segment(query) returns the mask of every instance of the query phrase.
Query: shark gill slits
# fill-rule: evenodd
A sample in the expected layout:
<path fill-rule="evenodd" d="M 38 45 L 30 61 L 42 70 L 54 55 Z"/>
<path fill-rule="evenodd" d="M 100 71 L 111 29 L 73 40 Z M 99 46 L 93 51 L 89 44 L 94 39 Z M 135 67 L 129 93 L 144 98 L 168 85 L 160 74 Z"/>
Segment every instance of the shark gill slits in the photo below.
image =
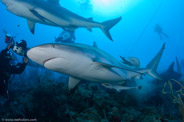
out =
<path fill-rule="evenodd" d="M 44 66 L 46 62 L 50 60 L 55 59 L 55 57 L 47 59 L 44 61 L 43 62 L 43 66 Z"/>

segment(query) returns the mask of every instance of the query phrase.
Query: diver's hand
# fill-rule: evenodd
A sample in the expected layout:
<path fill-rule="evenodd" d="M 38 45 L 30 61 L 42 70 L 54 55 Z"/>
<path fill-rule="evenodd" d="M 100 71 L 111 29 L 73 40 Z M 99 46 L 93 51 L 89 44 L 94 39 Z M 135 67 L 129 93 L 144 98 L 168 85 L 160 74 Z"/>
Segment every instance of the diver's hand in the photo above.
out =
<path fill-rule="evenodd" d="M 7 46 L 8 51 L 10 49 L 12 44 L 10 42 Z"/>
<path fill-rule="evenodd" d="M 28 57 L 23 56 L 25 57 L 23 57 L 23 62 L 27 64 L 28 62 Z"/>
<path fill-rule="evenodd" d="M 14 44 L 14 41 L 13 41 L 7 45 L 7 49 L 9 50 Z"/>

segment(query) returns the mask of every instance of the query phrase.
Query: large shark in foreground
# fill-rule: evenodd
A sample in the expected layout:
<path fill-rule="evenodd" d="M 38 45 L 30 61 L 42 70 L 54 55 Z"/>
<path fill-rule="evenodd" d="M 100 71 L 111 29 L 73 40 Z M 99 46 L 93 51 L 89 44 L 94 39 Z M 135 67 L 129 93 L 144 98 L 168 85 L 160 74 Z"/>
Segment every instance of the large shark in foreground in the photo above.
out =
<path fill-rule="evenodd" d="M 0 0 L 7 6 L 7 10 L 15 14 L 16 15 L 27 19 L 27 21 L 29 28 L 32 33 L 34 33 L 35 25 L 35 23 L 39 23 L 54 26 L 61 27 L 64 29 L 74 30 L 75 29 L 79 27 L 84 27 L 88 29 L 88 30 L 92 30 L 90 29 L 96 27 L 102 28 L 101 29 L 110 40 L 112 40 L 112 38 L 109 32 L 110 29 L 121 20 L 121 17 L 112 20 L 106 21 L 101 23 L 93 21 L 93 19 L 91 18 L 87 19 L 80 16 L 71 12 L 64 8 L 59 5 L 59 0 Z"/>
<path fill-rule="evenodd" d="M 165 46 L 165 44 L 163 45 L 161 49 L 158 53 L 147 66 L 146 68 L 142 68 L 130 67 L 125 65 L 120 61 L 119 61 L 113 57 L 103 51 L 99 49 L 95 46 L 90 46 L 82 44 L 72 43 L 67 43 L 63 44 L 46 44 L 35 47 L 29 50 L 27 54 L 29 58 L 41 65 L 51 70 L 71 76 L 69 78 L 69 90 L 71 90 L 76 87 L 78 83 L 82 80 L 98 82 L 103 83 L 119 84 L 122 82 L 131 80 L 135 78 L 139 78 L 146 73 L 147 73 L 155 78 L 156 78 L 160 79 L 156 72 L 156 70 L 164 50 Z"/>

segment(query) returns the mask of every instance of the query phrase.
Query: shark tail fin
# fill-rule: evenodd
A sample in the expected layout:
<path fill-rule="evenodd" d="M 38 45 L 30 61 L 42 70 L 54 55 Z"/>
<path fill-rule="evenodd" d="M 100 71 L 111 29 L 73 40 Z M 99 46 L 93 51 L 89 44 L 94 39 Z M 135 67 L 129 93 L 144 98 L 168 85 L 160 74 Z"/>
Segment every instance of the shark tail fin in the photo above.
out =
<path fill-rule="evenodd" d="M 161 58 L 164 50 L 165 48 L 165 42 L 162 47 L 155 57 L 151 60 L 151 62 L 147 65 L 146 69 L 147 67 L 147 73 L 153 77 L 157 79 L 162 80 L 162 78 L 157 74 L 156 70 L 160 61 Z"/>
<path fill-rule="evenodd" d="M 102 23 L 101 22 L 102 26 L 100 27 L 101 29 L 109 39 L 113 41 L 113 40 L 109 32 L 109 30 L 121 20 L 121 17 L 118 17 L 118 18 L 106 21 Z"/>

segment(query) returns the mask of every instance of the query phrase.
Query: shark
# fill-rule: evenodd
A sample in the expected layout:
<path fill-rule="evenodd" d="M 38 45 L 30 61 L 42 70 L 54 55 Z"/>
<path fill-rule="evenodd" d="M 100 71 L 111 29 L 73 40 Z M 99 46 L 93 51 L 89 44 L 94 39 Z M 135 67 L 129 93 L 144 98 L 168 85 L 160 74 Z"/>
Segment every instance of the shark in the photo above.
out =
<path fill-rule="evenodd" d="M 32 48 L 27 52 L 27 56 L 32 60 L 48 69 L 64 74 L 69 76 L 69 90 L 75 89 L 78 84 L 83 80 L 88 81 L 101 83 L 120 84 L 126 81 L 126 82 L 131 80 L 135 78 L 141 78 L 142 75 L 148 74 L 155 78 L 160 79 L 161 79 L 156 70 L 160 61 L 162 55 L 165 48 L 165 43 L 160 50 L 156 55 L 145 68 L 139 68 L 128 66 L 124 64 L 120 61 L 115 58 L 97 47 L 96 43 L 94 43 L 94 46 L 76 43 L 64 43 L 60 44 L 56 43 L 48 43 L 50 44 L 45 44 L 37 46 Z"/>
<path fill-rule="evenodd" d="M 181 79 L 182 75 L 181 67 L 177 57 L 176 58 L 176 65 L 175 63 L 174 61 L 170 64 L 167 70 L 160 74 L 164 80 L 165 81 L 169 81 L 170 79 L 174 79 L 179 81 Z M 175 71 L 175 66 L 176 66 L 176 70 Z"/>
<path fill-rule="evenodd" d="M 120 17 L 110 20 L 103 22 L 102 23 L 94 21 L 93 18 L 85 18 L 74 13 L 66 9 L 59 4 L 59 0 L 1 0 L 4 5 L 6 6 L 8 11 L 20 17 L 26 18 L 28 26 L 31 32 L 34 34 L 35 26 L 36 23 L 39 23 L 52 26 L 60 27 L 64 29 L 64 30 L 68 30 L 73 31 L 77 28 L 82 27 L 87 28 L 90 32 L 92 28 L 100 28 L 109 39 L 113 41 L 113 40 L 110 34 L 109 30 L 121 20 L 121 17 Z"/>

